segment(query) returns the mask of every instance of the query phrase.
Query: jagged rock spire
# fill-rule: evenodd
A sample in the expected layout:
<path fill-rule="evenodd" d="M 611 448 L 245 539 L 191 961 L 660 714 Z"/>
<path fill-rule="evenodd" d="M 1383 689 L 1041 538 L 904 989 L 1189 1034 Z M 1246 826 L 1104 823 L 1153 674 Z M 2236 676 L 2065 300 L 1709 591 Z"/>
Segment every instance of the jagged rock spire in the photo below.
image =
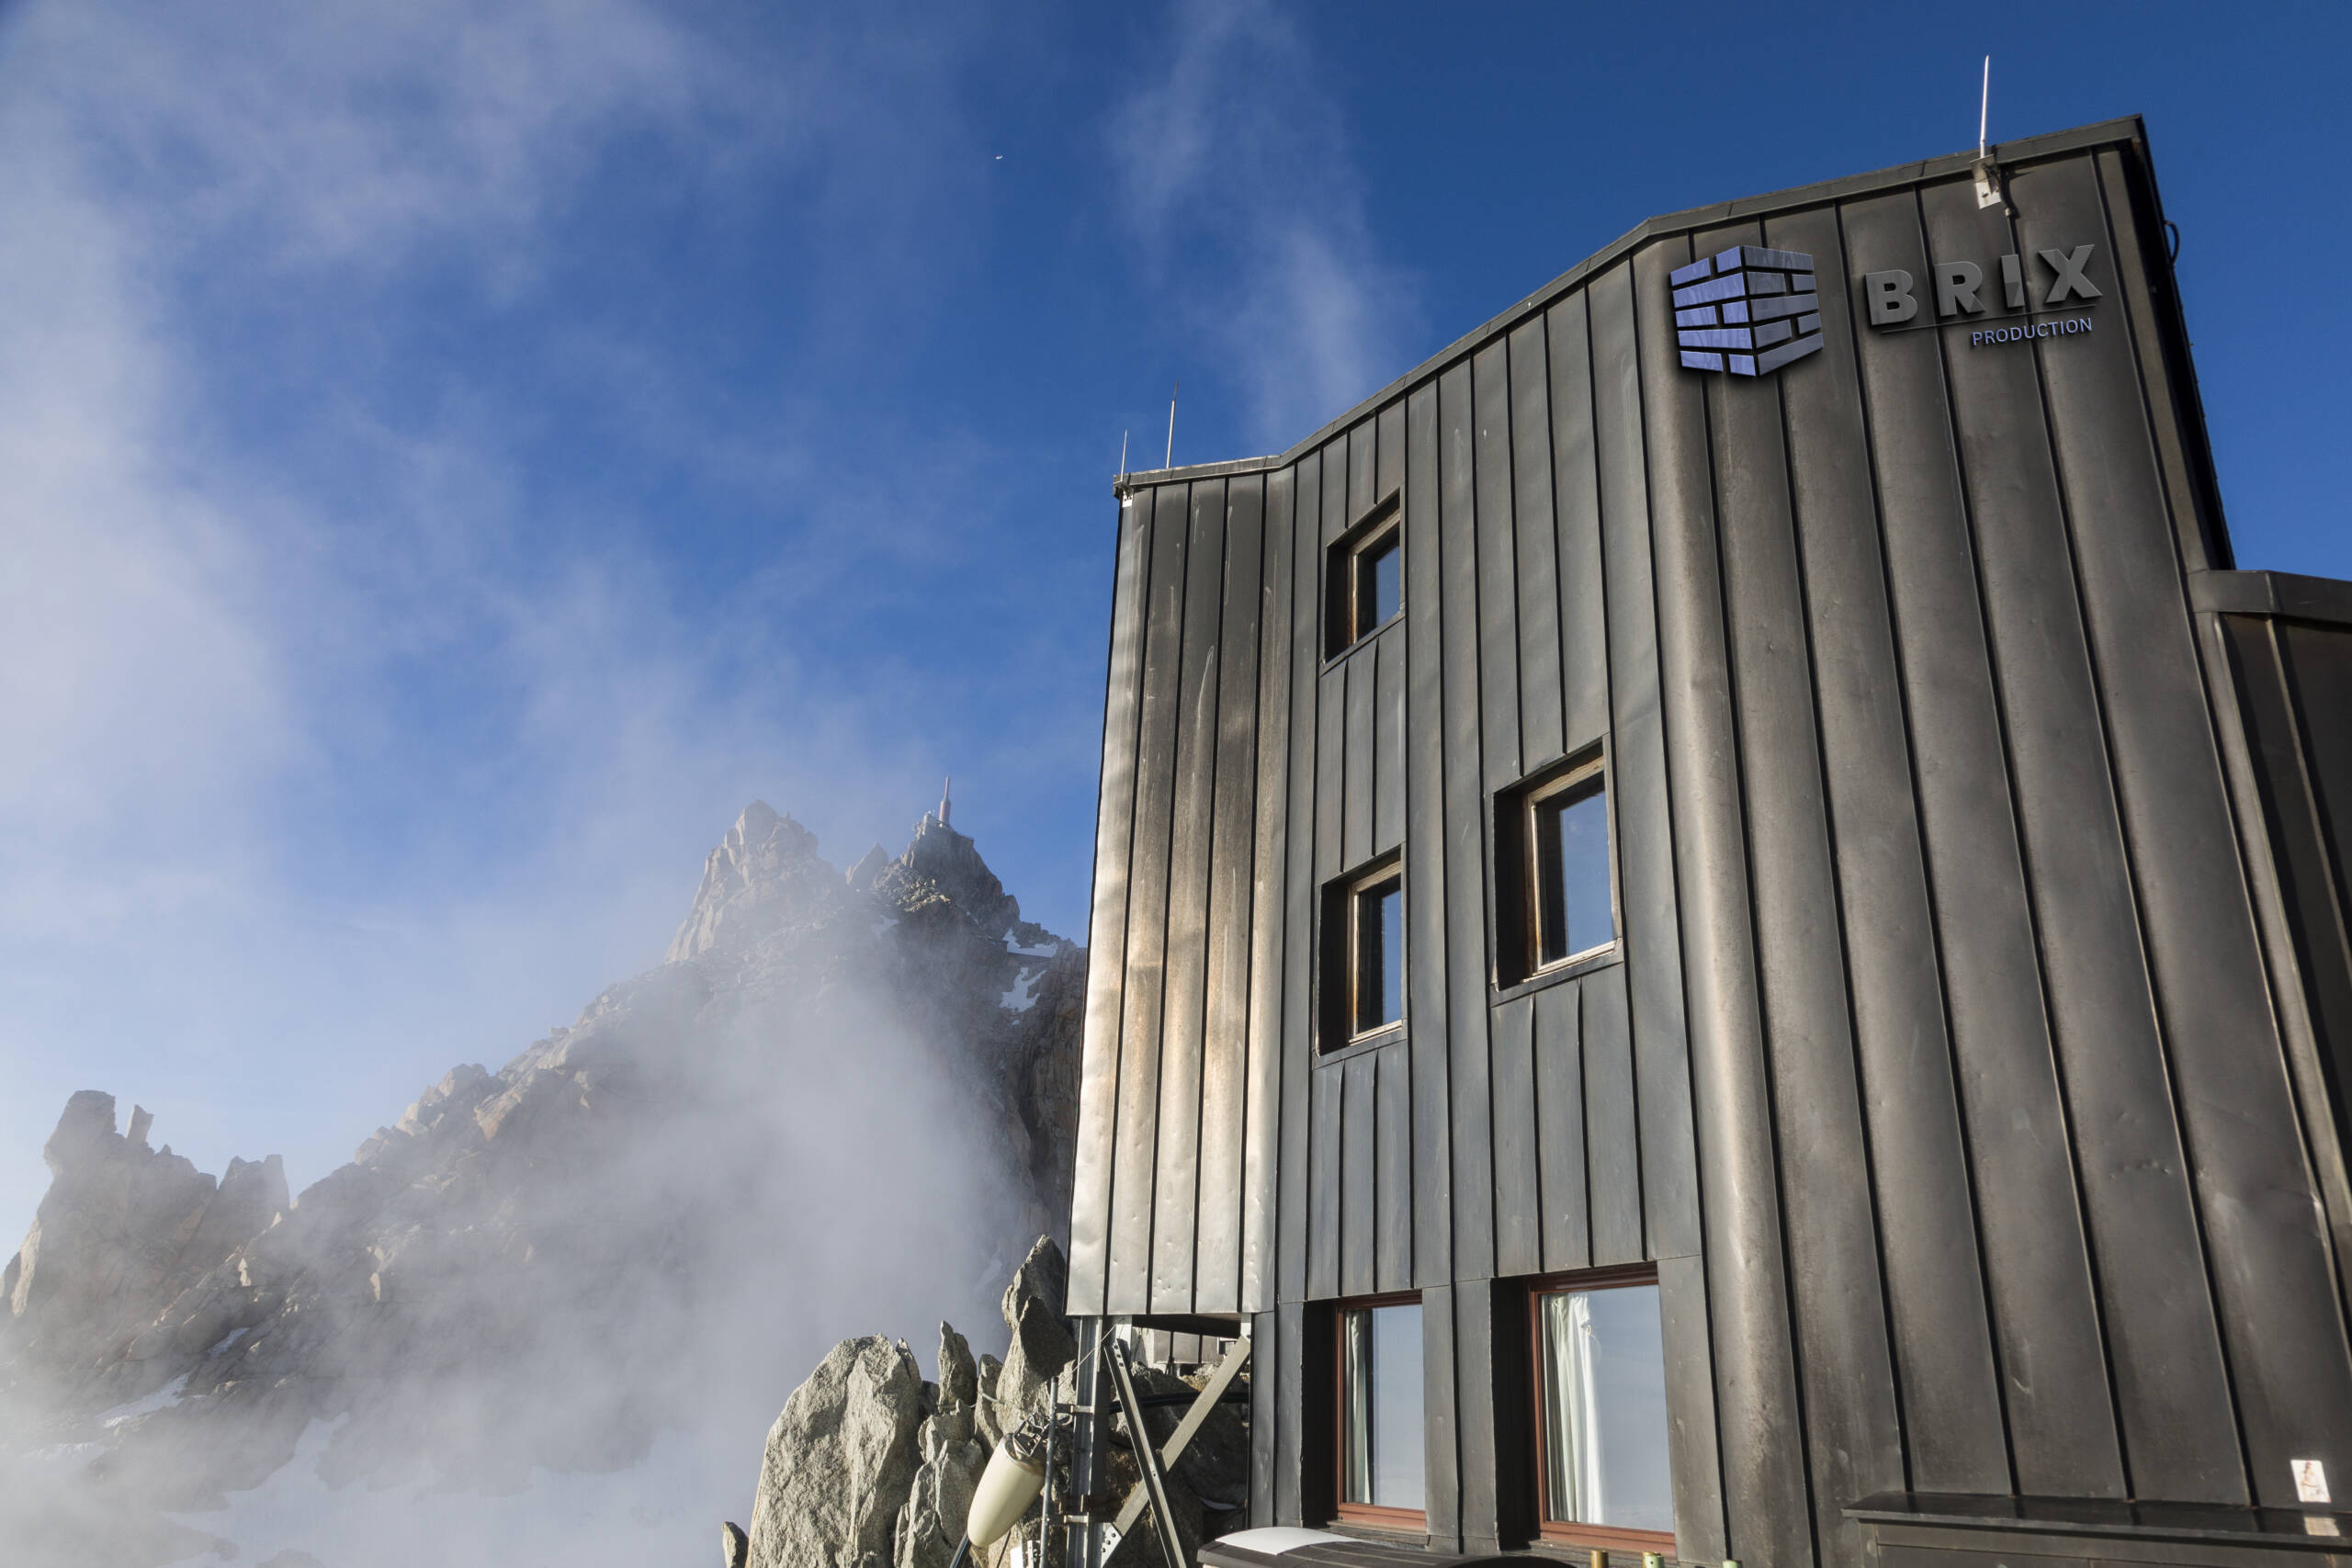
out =
<path fill-rule="evenodd" d="M 842 889 L 841 874 L 819 857 L 817 838 L 787 815 L 781 817 L 763 801 L 752 801 L 709 857 L 692 907 L 665 954 L 670 963 L 690 960 L 720 946 L 733 947 L 820 913 Z"/>

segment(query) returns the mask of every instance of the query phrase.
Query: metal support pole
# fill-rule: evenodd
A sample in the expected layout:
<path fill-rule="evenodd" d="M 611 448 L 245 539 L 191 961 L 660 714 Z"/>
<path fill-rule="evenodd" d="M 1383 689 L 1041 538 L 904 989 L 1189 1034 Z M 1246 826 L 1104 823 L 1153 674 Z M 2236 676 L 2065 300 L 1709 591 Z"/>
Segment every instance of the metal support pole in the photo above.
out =
<path fill-rule="evenodd" d="M 1104 1389 L 1101 1371 L 1100 1345 L 1108 1326 L 1104 1318 L 1080 1318 L 1075 1325 L 1080 1344 L 1084 1348 L 1074 1367 L 1073 1431 L 1069 1495 L 1073 1508 L 1066 1517 L 1065 1568 L 1101 1568 L 1101 1526 L 1094 1499 L 1101 1487 L 1101 1442 L 1105 1425 L 1100 1415 Z"/>
<path fill-rule="evenodd" d="M 1230 1383 L 1250 1354 L 1251 1344 L 1247 1337 L 1237 1338 L 1203 1388 L 1193 1399 L 1186 1414 L 1158 1457 L 1162 1467 L 1173 1466 L 1182 1456 L 1188 1445 L 1223 1397 Z M 1145 1495 L 1140 1493 L 1131 1495 L 1113 1527 L 1122 1534 L 1130 1529 L 1145 1503 Z"/>
<path fill-rule="evenodd" d="M 1039 1515 L 1034 1561 L 1028 1568 L 1049 1568 L 1046 1559 L 1053 1508 L 1054 1488 L 1054 1436 L 1061 1407 L 1058 1401 L 1060 1378 L 1057 1373 L 1048 1393 L 1047 1425 L 1044 1455 L 1045 1472 L 1039 1500 Z"/>
<path fill-rule="evenodd" d="M 1143 1409 L 1134 1389 L 1126 1348 L 1124 1341 L 1115 1338 L 1106 1341 L 1104 1352 L 1127 1421 L 1131 1448 L 1136 1459 L 1150 1501 L 1167 1568 L 1190 1568 L 1175 1524 L 1158 1453 L 1142 1415 Z"/>

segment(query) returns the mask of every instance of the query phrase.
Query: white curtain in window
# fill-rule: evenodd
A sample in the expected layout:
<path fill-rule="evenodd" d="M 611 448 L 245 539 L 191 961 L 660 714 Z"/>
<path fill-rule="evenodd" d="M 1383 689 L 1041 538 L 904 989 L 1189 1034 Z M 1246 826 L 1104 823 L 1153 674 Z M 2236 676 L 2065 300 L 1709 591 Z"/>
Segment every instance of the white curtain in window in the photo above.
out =
<path fill-rule="evenodd" d="M 1358 1309 L 1340 1315 L 1345 1342 L 1342 1361 L 1344 1372 L 1346 1466 L 1344 1501 L 1366 1503 L 1373 1501 L 1372 1472 L 1373 1457 L 1371 1397 L 1372 1373 L 1372 1313 Z"/>
<path fill-rule="evenodd" d="M 1606 1494 L 1603 1476 L 1597 1378 L 1597 1345 L 1589 1294 L 1564 1292 L 1543 1298 L 1544 1358 L 1546 1385 L 1547 1517 L 1556 1519 L 1603 1523 Z"/>

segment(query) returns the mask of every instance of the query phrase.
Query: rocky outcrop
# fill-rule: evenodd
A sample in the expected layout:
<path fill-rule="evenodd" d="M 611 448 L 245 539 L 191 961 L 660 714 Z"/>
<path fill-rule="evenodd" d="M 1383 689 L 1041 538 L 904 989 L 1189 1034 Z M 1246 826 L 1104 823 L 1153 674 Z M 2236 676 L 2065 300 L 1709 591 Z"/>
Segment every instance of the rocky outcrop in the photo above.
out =
<path fill-rule="evenodd" d="M 893 1568 L 945 1568 L 963 1532 L 975 1489 L 993 1447 L 979 1438 L 978 1427 L 978 1373 L 965 1339 L 944 1322 L 941 1325 L 936 1407 L 918 1430 L 916 1443 L 920 1462 L 896 1521 Z"/>
<path fill-rule="evenodd" d="M 62 1371 L 104 1356 L 242 1243 L 266 1227 L 289 1203 L 280 1159 L 233 1160 L 218 1181 L 170 1150 L 147 1147 L 151 1114 L 134 1107 L 129 1134 L 116 1132 L 116 1101 L 107 1093 L 87 1089 L 72 1096 L 43 1153 L 53 1178 L 24 1244 L 1 1275 L 15 1351 Z"/>
<path fill-rule="evenodd" d="M 870 1336 L 842 1342 L 791 1396 L 768 1436 L 750 1531 L 750 1562 L 753 1568 L 881 1568 L 891 1561 L 893 1529 L 918 1467 L 915 1436 L 925 1421 L 924 1382 L 906 1344 Z"/>
<path fill-rule="evenodd" d="M 1077 1358 L 1079 1347 L 1063 1314 L 1067 1289 L 1067 1261 L 1051 1237 L 1040 1237 L 1017 1270 L 1002 1297 L 1001 1312 L 1012 1339 L 995 1382 L 999 1418 L 1007 1430 L 1044 1405 L 1058 1374 Z"/>
<path fill-rule="evenodd" d="M 1079 1345 L 1064 1315 L 1067 1259 L 1051 1237 L 1040 1237 L 1009 1281 L 1000 1308 L 1010 1337 L 1006 1359 L 971 1358 L 966 1338 L 942 1323 L 937 1373 L 899 1463 L 877 1456 L 882 1433 L 905 1427 L 905 1395 L 896 1393 L 887 1419 L 851 1382 L 849 1370 L 867 1358 L 906 1357 L 906 1347 L 877 1338 L 843 1342 L 792 1399 L 770 1437 L 758 1488 L 750 1568 L 835 1568 L 853 1560 L 831 1543 L 850 1539 L 842 1498 L 858 1497 L 857 1517 L 869 1531 L 876 1498 L 861 1490 L 860 1477 L 904 1472 L 905 1481 L 895 1510 L 888 1568 L 944 1568 L 962 1537 L 974 1489 L 1004 1435 L 1074 1393 L 1069 1375 Z M 1173 1522 L 1189 1562 L 1202 1542 L 1240 1527 L 1245 1517 L 1250 1463 L 1247 1369 L 1200 1426 L 1166 1478 Z M 1211 1372 L 1138 1363 L 1132 1369 L 1150 1443 L 1163 1450 Z M 1123 1499 L 1142 1482 L 1134 1434 L 1122 1413 L 1111 1420 L 1102 1453 L 1110 1495 Z M 1111 1560 L 1119 1568 L 1166 1568 L 1156 1533 L 1146 1519 L 1125 1537 Z M 804 1506 L 828 1509 L 824 1529 L 797 1533 L 780 1523 L 763 1538 L 760 1522 Z M 1055 1453 L 1056 1488 L 1068 1488 L 1067 1443 Z M 895 1390 L 911 1374 L 910 1362 L 892 1361 Z M 1015 1537 L 1035 1545 L 1035 1520 L 1016 1526 Z M 1058 1549 L 1048 1540 L 1045 1562 L 1058 1562 Z M 861 1568 L 881 1568 L 860 1555 Z"/>
<path fill-rule="evenodd" d="M 999 1406 L 997 1358 L 973 1359 L 966 1337 L 941 1323 L 934 1383 L 922 1383 L 907 1346 L 875 1337 L 839 1344 L 786 1404 L 768 1438 L 754 1506 L 749 1560 L 752 1568 L 945 1568 L 964 1531 L 974 1490 L 1002 1432 L 1028 1413 Z M 1051 1237 L 1040 1237 L 1007 1288 L 1002 1307 L 1009 1326 L 1024 1322 L 1042 1338 L 1045 1316 L 1058 1318 L 1068 1267 Z M 1041 1406 L 1051 1383 L 1049 1372 L 1031 1390 L 1032 1403 Z"/>

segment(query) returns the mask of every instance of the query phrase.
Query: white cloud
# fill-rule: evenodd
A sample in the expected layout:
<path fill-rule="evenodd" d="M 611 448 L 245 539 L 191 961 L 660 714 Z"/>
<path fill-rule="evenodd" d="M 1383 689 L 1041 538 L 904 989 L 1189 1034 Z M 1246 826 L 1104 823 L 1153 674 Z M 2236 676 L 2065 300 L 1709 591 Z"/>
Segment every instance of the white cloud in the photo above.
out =
<path fill-rule="evenodd" d="M 122 226 L 56 164 L 20 157 L 0 160 L 0 282 L 13 306 L 0 316 L 0 518 L 7 565 L 0 573 L 0 933 L 84 924 L 126 901 L 175 896 L 204 877 L 163 852 L 197 819 L 216 825 L 254 777 L 284 764 L 298 750 L 277 649 L 254 613 L 259 538 L 185 479 L 170 448 L 168 404 L 182 389 L 145 320 L 153 304 Z M 80 875 L 93 833 L 129 852 L 126 878 Z M 11 141 L 40 139 L 22 107 L 0 119 Z"/>
<path fill-rule="evenodd" d="M 1368 220 L 1363 176 L 1353 165 L 1340 107 L 1318 81 L 1318 63 L 1292 23 L 1265 0 L 1182 0 L 1175 8 L 1163 71 L 1127 103 L 1111 128 L 1125 212 L 1145 265 L 1155 267 L 1179 317 L 1170 325 L 1198 333 L 1240 384 L 1260 441 L 1286 446 L 1373 391 L 1405 367 L 1397 357 L 1413 307 L 1407 279 L 1382 260 Z"/>
<path fill-rule="evenodd" d="M 753 792 L 795 810 L 850 854 L 913 815 L 935 781 L 919 749 L 876 736 L 859 691 L 796 688 L 793 640 L 745 596 L 690 597 L 624 503 L 550 527 L 528 444 L 551 416 L 504 401 L 459 358 L 434 362 L 431 385 L 387 379 L 400 336 L 437 328 L 419 288 L 451 289 L 481 315 L 557 313 L 537 344 L 571 395 L 620 422 L 659 408 L 641 438 L 675 464 L 749 487 L 813 468 L 790 436 L 712 421 L 707 392 L 622 323 L 570 321 L 545 293 L 614 150 L 655 147 L 666 180 L 712 183 L 716 223 L 815 173 L 852 246 L 913 229 L 935 189 L 920 172 L 866 180 L 870 164 L 954 109 L 936 84 L 953 62 L 954 28 L 906 41 L 787 23 L 783 42 L 744 48 L 633 0 L 472 6 L 26 6 L 0 28 L 0 1224 L 22 1224 L 47 1181 L 37 1149 L 68 1091 L 103 1086 L 159 1111 L 158 1133 L 214 1170 L 231 1155 L 284 1151 L 296 1184 L 316 1177 L 455 1060 L 501 1060 L 614 980 L 658 959 L 708 846 Z M 905 105 L 877 131 L 854 106 Z"/>
<path fill-rule="evenodd" d="M 155 215 L 164 225 L 239 226 L 260 239 L 259 263 L 393 266 L 416 244 L 455 232 L 469 243 L 523 240 L 619 127 L 684 131 L 700 121 L 723 120 L 737 136 L 776 128 L 780 116 L 747 114 L 758 101 L 726 57 L 635 0 L 479 6 L 433 0 L 387 6 L 276 2 L 235 7 L 34 6 L 24 17 L 15 49 L 44 64 L 50 105 L 74 134 L 101 150 L 123 186 L 178 194 Z"/>

